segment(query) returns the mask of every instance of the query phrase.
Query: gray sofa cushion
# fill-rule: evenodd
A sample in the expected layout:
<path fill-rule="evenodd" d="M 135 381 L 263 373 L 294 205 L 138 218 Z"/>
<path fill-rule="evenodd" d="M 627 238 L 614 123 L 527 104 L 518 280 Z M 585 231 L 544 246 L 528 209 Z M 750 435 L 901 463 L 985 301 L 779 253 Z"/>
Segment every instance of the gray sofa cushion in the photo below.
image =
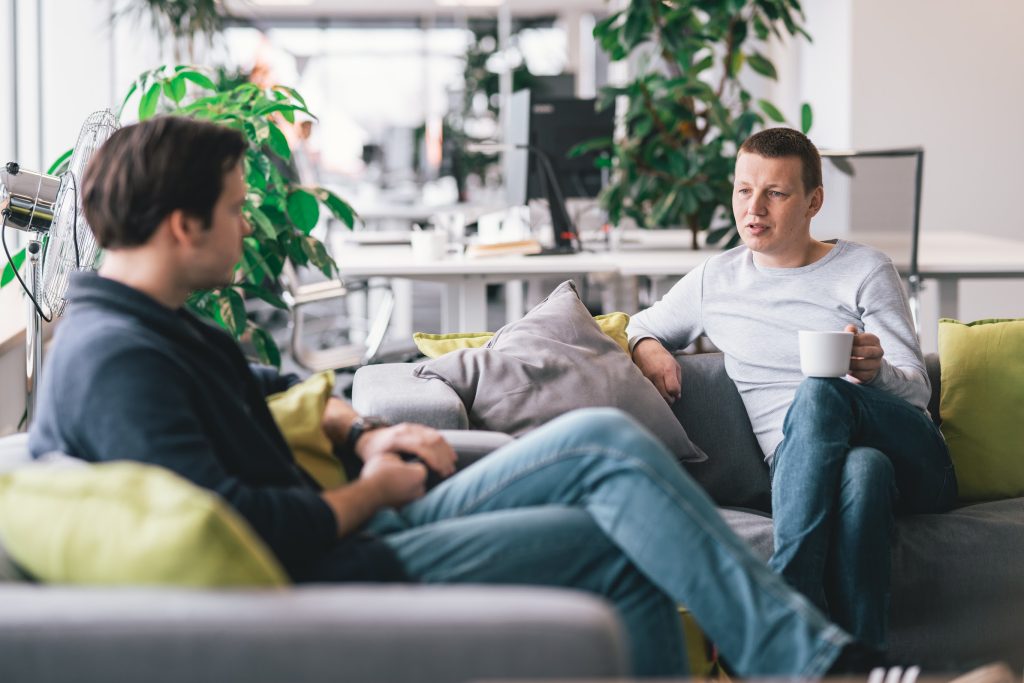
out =
<path fill-rule="evenodd" d="M 691 439 L 707 454 L 707 461 L 686 464 L 687 471 L 705 489 L 718 505 L 750 508 L 765 511 L 770 510 L 771 500 L 768 470 L 746 414 L 745 408 L 733 383 L 726 374 L 722 354 L 677 355 L 682 371 L 682 394 L 671 408 Z"/>
<path fill-rule="evenodd" d="M 0 584 L 0 681 L 107 683 L 114 681 L 145 681 L 149 683 L 220 683 L 224 681 L 330 683 L 390 683 L 406 681 L 449 683 L 503 679 L 617 678 L 628 673 L 626 646 L 616 614 L 609 604 L 584 592 L 528 587 L 480 586 L 388 586 L 372 585 L 304 586 L 282 591 L 206 591 L 122 588 L 116 589 Z"/>
<path fill-rule="evenodd" d="M 631 415 L 652 432 L 682 461 L 702 460 L 705 456 L 690 440 L 668 406 L 655 389 L 617 344 L 601 331 L 581 301 L 572 282 L 567 280 L 523 318 L 500 329 L 484 348 L 459 350 L 420 364 L 414 372 L 419 378 L 444 380 L 466 405 L 472 427 L 503 432 L 518 436 L 574 409 L 601 406 L 620 408 Z"/>
<path fill-rule="evenodd" d="M 1003 659 L 1018 667 L 1024 666 L 1024 586 L 1019 568 L 1024 566 L 1024 497 L 966 506 L 947 513 L 898 517 L 892 551 L 891 651 L 901 659 L 918 663 L 937 671 L 960 668 L 966 664 Z M 772 520 L 764 515 L 724 509 L 720 513 L 732 529 L 747 541 L 756 555 L 766 562 L 773 550 Z"/>

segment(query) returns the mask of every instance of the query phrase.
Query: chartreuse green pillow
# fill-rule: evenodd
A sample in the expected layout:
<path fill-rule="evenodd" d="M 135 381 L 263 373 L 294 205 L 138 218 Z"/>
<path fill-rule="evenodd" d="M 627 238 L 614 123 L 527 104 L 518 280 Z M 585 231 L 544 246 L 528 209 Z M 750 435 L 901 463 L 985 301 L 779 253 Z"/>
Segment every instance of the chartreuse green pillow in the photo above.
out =
<path fill-rule="evenodd" d="M 327 401 L 331 397 L 334 384 L 334 373 L 329 370 L 316 374 L 280 393 L 272 395 L 267 399 L 268 406 L 277 424 L 290 448 L 297 463 L 325 490 L 338 487 L 346 483 L 346 477 L 343 468 L 334 453 L 332 443 L 322 429 L 322 418 Z"/>
<path fill-rule="evenodd" d="M 119 461 L 74 468 L 24 467 L 0 476 L 0 536 L 10 556 L 33 577 L 44 582 L 101 585 L 159 585 L 193 587 L 226 587 L 283 586 L 289 580 L 271 552 L 235 511 L 217 496 L 163 468 L 130 461 Z"/>
<path fill-rule="evenodd" d="M 435 334 L 423 333 L 413 333 L 414 342 L 421 353 L 429 358 L 437 358 L 456 350 L 470 348 L 482 348 L 494 336 L 495 332 L 470 332 L 466 333 Z M 621 347 L 625 352 L 629 353 L 626 329 L 630 318 L 628 314 L 621 312 L 614 312 L 593 317 L 601 330 Z"/>
<path fill-rule="evenodd" d="M 941 318 L 938 337 L 941 368 L 940 412 L 942 419 L 942 431 L 948 444 L 956 472 L 961 501 L 975 501 L 1024 496 L 1024 323 L 1024 319 L 991 319 L 967 323 Z"/>

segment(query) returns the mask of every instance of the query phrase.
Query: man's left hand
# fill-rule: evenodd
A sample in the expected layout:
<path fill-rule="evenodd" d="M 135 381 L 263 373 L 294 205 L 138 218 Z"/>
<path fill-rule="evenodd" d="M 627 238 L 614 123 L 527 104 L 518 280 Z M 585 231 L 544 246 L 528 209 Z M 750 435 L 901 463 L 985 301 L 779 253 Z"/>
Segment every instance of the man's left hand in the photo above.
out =
<path fill-rule="evenodd" d="M 851 359 L 849 375 L 853 377 L 862 383 L 867 383 L 873 380 L 880 370 L 884 353 L 878 337 L 874 334 L 858 332 L 857 328 L 853 325 L 846 325 L 845 331 L 855 333 L 851 355 Z"/>
<path fill-rule="evenodd" d="M 419 457 L 428 467 L 444 478 L 453 474 L 456 468 L 457 454 L 438 431 L 429 427 L 412 423 L 402 423 L 389 427 L 377 429 L 364 433 L 356 444 L 356 453 L 362 460 L 367 461 L 381 455 L 410 455 Z"/>

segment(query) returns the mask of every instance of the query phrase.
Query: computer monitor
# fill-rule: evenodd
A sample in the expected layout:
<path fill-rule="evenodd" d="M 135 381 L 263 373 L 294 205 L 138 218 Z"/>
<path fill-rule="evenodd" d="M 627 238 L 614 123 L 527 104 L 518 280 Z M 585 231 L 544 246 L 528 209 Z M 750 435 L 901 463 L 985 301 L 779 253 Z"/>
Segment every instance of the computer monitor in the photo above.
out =
<path fill-rule="evenodd" d="M 570 158 L 568 152 L 579 144 L 597 138 L 611 138 L 614 128 L 614 113 L 610 109 L 602 112 L 596 111 L 596 101 L 592 99 L 533 97 L 526 90 L 515 93 L 511 102 L 507 142 L 518 149 L 506 155 L 505 178 L 509 203 L 524 204 L 530 199 L 542 198 L 548 200 L 554 234 L 554 252 L 573 252 L 578 246 L 578 232 L 565 207 L 564 197 L 596 197 L 606 182 L 608 172 L 595 166 L 597 154 L 592 153 Z"/>

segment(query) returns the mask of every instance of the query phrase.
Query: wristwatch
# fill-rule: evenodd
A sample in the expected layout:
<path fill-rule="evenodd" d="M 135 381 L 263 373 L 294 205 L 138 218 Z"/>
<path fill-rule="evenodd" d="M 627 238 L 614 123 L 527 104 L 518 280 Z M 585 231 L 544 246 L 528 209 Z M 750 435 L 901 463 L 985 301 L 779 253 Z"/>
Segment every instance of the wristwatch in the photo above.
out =
<path fill-rule="evenodd" d="M 363 434 L 373 430 L 390 426 L 390 423 L 380 417 L 374 416 L 359 416 L 354 419 L 350 425 L 345 444 L 346 450 L 353 455 L 357 455 L 356 450 L 356 444 Z"/>

